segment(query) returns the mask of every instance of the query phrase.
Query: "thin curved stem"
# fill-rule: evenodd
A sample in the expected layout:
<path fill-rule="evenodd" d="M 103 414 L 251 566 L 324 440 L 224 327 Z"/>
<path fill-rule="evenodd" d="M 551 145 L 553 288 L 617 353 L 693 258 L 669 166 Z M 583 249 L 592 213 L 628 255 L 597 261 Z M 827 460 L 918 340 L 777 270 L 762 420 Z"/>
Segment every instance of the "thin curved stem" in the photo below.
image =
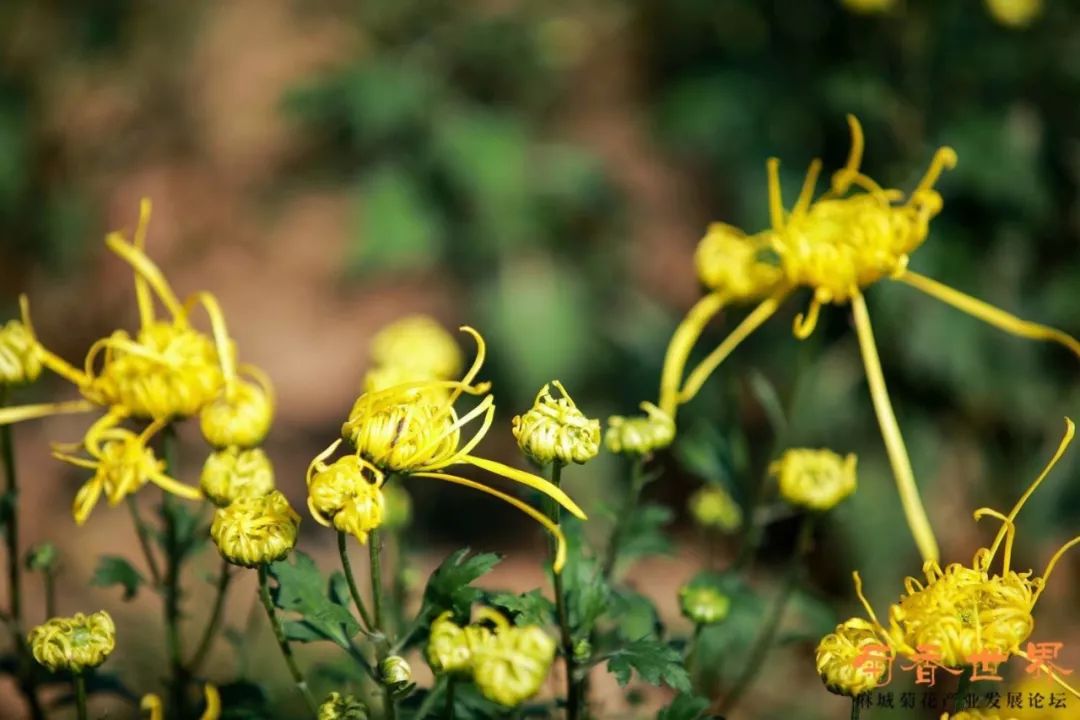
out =
<path fill-rule="evenodd" d="M 160 587 L 162 579 L 160 569 L 150 541 L 150 530 L 144 521 L 138 508 L 137 502 L 134 493 L 126 496 L 126 502 L 141 549 L 146 560 L 153 584 L 155 588 Z"/>
<path fill-rule="evenodd" d="M 76 673 L 74 676 L 74 683 L 76 699 L 77 714 L 78 720 L 88 720 L 87 697 L 85 678 L 84 673 Z"/>
<path fill-rule="evenodd" d="M 274 631 L 275 637 L 292 677 L 312 716 L 318 716 L 318 705 L 309 688 L 305 678 L 297 663 L 285 634 L 284 629 L 277 615 L 270 596 L 266 566 L 258 567 L 259 597 Z"/>
<path fill-rule="evenodd" d="M 387 650 L 392 644 L 389 634 L 389 630 L 384 623 L 383 606 L 383 589 L 381 556 L 382 552 L 382 535 L 380 529 L 374 529 L 369 536 L 370 576 L 371 590 L 373 601 L 373 617 L 375 630 L 383 636 L 377 644 L 377 658 L 380 664 L 385 660 L 388 654 Z M 396 702 L 390 688 L 383 683 L 384 701 L 384 713 L 386 720 L 396 720 Z"/>
<path fill-rule="evenodd" d="M 338 549 L 344 573 L 350 593 L 366 629 L 370 632 L 374 626 L 373 622 L 357 586 L 348 554 L 347 541 L 348 534 L 339 530 L 338 535 Z"/>
<path fill-rule="evenodd" d="M 223 560 L 217 584 L 214 604 L 210 618 L 195 652 L 187 665 L 188 673 L 197 674 L 211 648 L 221 622 L 227 592 L 232 575 L 228 561 Z"/>
<path fill-rule="evenodd" d="M 577 675 L 578 669 L 574 654 L 573 641 L 561 572 L 552 572 L 552 577 L 557 619 L 559 627 L 562 650 L 566 671 L 566 720 L 578 720 L 581 712 L 581 690 Z M 547 505 L 550 520 L 558 529 L 561 525 L 561 507 L 557 503 L 549 501 Z M 552 485 L 560 488 L 562 464 L 555 461 L 552 465 Z M 549 541 L 549 550 L 553 559 L 558 551 L 553 537 Z"/>

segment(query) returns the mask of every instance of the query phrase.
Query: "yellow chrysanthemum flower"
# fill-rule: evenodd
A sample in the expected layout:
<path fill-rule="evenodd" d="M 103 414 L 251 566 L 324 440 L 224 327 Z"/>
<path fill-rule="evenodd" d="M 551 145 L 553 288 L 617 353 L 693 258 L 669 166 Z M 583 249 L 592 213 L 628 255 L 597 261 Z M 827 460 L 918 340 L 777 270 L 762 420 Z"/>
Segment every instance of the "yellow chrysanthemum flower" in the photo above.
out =
<path fill-rule="evenodd" d="M 827 689 L 836 694 L 853 697 L 872 690 L 880 684 L 888 669 L 887 661 L 870 664 L 859 664 L 859 656 L 867 652 L 868 647 L 883 644 L 874 626 L 860 618 L 852 618 L 837 626 L 833 633 L 826 635 L 820 642 L 816 651 L 816 669 Z"/>
<path fill-rule="evenodd" d="M 906 519 L 924 560 L 938 560 L 938 547 L 917 490 L 908 456 L 889 398 L 862 290 L 884 279 L 900 281 L 1005 331 L 1025 338 L 1058 342 L 1080 357 L 1080 343 L 1066 333 L 1021 319 L 908 269 L 908 258 L 927 238 L 930 220 L 941 211 L 943 203 L 934 186 L 943 171 L 954 166 L 958 158 L 949 146 L 938 149 L 925 175 L 906 199 L 901 191 L 884 188 L 860 171 L 864 142 L 861 126 L 853 116 L 848 117 L 853 142 L 846 165 L 833 175 L 828 193 L 813 199 L 822 163 L 813 161 L 794 207 L 788 212 L 782 202 L 777 158 L 767 161 L 770 228 L 744 239 L 733 228 L 722 231 L 727 241 L 741 240 L 753 247 L 767 247 L 772 254 L 762 262 L 775 260 L 783 279 L 715 349 L 682 380 L 682 370 L 690 350 L 706 324 L 730 298 L 715 290 L 690 311 L 672 338 L 661 383 L 661 409 L 674 419 L 676 407 L 694 398 L 712 372 L 798 288 L 812 290 L 811 308 L 796 318 L 794 330 L 797 337 L 806 338 L 813 332 L 823 303 L 851 304 L 871 395 L 897 485 Z"/>
<path fill-rule="evenodd" d="M 274 398 L 272 386 L 266 374 L 254 366 L 246 365 L 240 367 L 240 372 L 249 375 L 255 382 L 249 382 L 239 378 L 217 398 L 204 406 L 200 414 L 200 427 L 206 441 L 215 448 L 237 447 L 252 448 L 261 444 L 269 431 L 274 414 Z"/>
<path fill-rule="evenodd" d="M 109 414 L 98 420 L 86 433 L 83 445 L 91 459 L 71 455 L 58 449 L 53 452 L 54 457 L 79 467 L 94 470 L 94 476 L 79 489 L 73 503 L 73 515 L 78 526 L 83 524 L 103 493 L 110 506 L 115 506 L 150 481 L 167 492 L 187 499 L 196 500 L 202 498 L 199 490 L 177 481 L 164 472 L 165 465 L 148 445 L 149 441 L 165 424 L 161 421 L 154 421 L 138 434 L 117 426 L 119 417 Z"/>
<path fill-rule="evenodd" d="M 561 383 L 557 380 L 540 388 L 532 408 L 512 419 L 512 433 L 522 452 L 542 466 L 557 462 L 564 465 L 571 463 L 583 464 L 598 455 L 600 440 L 600 420 L 587 418 L 578 408 Z M 556 399 L 550 391 L 552 384 L 562 396 Z"/>
<path fill-rule="evenodd" d="M 33 628 L 28 635 L 27 640 L 36 661 L 53 672 L 64 670 L 77 674 L 102 664 L 115 648 L 116 630 L 111 616 L 104 610 L 88 615 L 77 613 L 71 617 L 57 617 Z"/>
<path fill-rule="evenodd" d="M 276 490 L 264 496 L 238 498 L 227 507 L 216 509 L 210 531 L 211 536 L 223 557 L 231 563 L 248 568 L 256 568 L 283 559 L 295 547 L 300 517 L 291 507 L 283 494 Z"/>
<path fill-rule="evenodd" d="M 856 457 L 853 453 L 843 457 L 827 449 L 814 450 L 800 448 L 787 451 L 769 466 L 769 473 L 777 478 L 781 497 L 789 503 L 816 511 L 827 511 L 856 491 Z"/>
<path fill-rule="evenodd" d="M 403 318 L 381 329 L 374 337 L 371 344 L 370 355 L 374 368 L 397 368 L 408 374 L 410 380 L 423 380 L 432 379 L 449 380 L 460 373 L 464 362 L 462 353 L 454 337 L 432 318 L 425 315 L 411 315 Z M 365 390 L 370 391 L 387 387 L 371 387 L 365 383 Z"/>
<path fill-rule="evenodd" d="M 307 471 L 308 507 L 313 517 L 321 524 L 354 535 L 360 543 L 366 543 L 369 533 L 382 525 L 385 512 L 385 498 L 381 488 L 385 478 L 383 473 L 359 456 L 349 455 L 340 458 L 328 465 L 319 456 L 312 462 Z"/>
<path fill-rule="evenodd" d="M 1017 28 L 1026 27 L 1042 14 L 1043 8 L 1043 0 L 985 0 L 986 7 L 992 17 L 999 23 L 1008 27 Z"/>
<path fill-rule="evenodd" d="M 477 343 L 476 359 L 461 380 L 434 380 L 413 382 L 363 394 L 357 399 L 342 429 L 342 437 L 349 442 L 365 465 L 386 474 L 437 479 L 479 490 L 507 502 L 533 518 L 555 536 L 558 546 L 554 566 L 558 572 L 565 562 L 565 539 L 560 529 L 543 514 L 516 498 L 477 482 L 445 472 L 454 465 L 472 465 L 538 491 L 553 499 L 581 520 L 586 518 L 584 512 L 559 487 L 536 475 L 471 454 L 490 428 L 494 415 L 494 402 L 487 383 L 473 383 L 485 358 L 485 345 L 481 336 L 471 327 L 462 327 Z M 478 404 L 460 418 L 454 406 L 463 394 L 482 396 Z M 312 468 L 324 462 L 335 452 L 342 441 L 338 439 L 312 461 Z M 477 418 L 481 420 L 479 429 L 465 442 L 462 437 L 462 429 Z M 448 391 L 444 398 L 437 395 L 438 390 Z M 315 473 L 309 472 L 309 482 Z"/>
<path fill-rule="evenodd" d="M 708 485 L 701 488 L 692 495 L 688 502 L 688 509 L 695 522 L 700 526 L 706 528 L 715 528 L 728 533 L 738 530 L 742 524 L 743 517 L 741 508 L 727 492 L 719 486 Z"/>
<path fill-rule="evenodd" d="M 206 683 L 204 688 L 205 703 L 206 707 L 199 720 L 219 720 L 221 713 L 221 705 L 220 694 L 214 684 Z M 151 693 L 143 696 L 140 702 L 140 710 L 147 714 L 147 720 L 165 720 L 163 704 L 159 696 Z"/>
<path fill-rule="evenodd" d="M 1080 536 L 1074 537 L 1055 552 L 1041 576 L 1034 576 L 1031 571 L 1017 572 L 1011 566 L 1016 516 L 1062 456 L 1073 438 L 1075 427 L 1067 420 L 1066 433 L 1055 455 L 1007 515 L 989 508 L 975 510 L 974 518 L 990 517 L 1001 521 L 1002 525 L 989 549 L 981 547 L 970 567 L 955 562 L 942 570 L 936 562 L 927 562 L 924 567 L 926 582 L 907 577 L 904 596 L 889 608 L 888 627 L 881 625 L 863 594 L 859 573 L 854 574 L 856 591 L 868 614 L 874 631 L 894 655 L 913 658 L 921 647 L 933 646 L 942 666 L 956 668 L 973 664 L 972 657 L 976 652 L 987 651 L 1030 659 L 1021 646 L 1034 628 L 1033 611 L 1055 567 L 1067 550 L 1080 543 Z M 1046 668 L 1051 677 L 1066 690 L 1080 699 L 1080 692 L 1070 687 L 1058 673 Z M 992 572 L 991 567 L 1000 549 L 1003 563 L 999 572 Z"/>
<path fill-rule="evenodd" d="M 263 496 L 274 490 L 274 476 L 273 467 L 269 459 L 261 448 L 242 449 L 237 447 L 231 447 L 210 453 L 204 465 L 200 477 L 200 489 L 215 505 L 226 506 L 240 497 Z"/>
<path fill-rule="evenodd" d="M 342 695 L 337 692 L 331 692 L 319 707 L 317 720 L 368 720 L 369 715 L 367 706 L 353 695 Z"/>
<path fill-rule="evenodd" d="M 432 671 L 438 674 L 447 673 L 467 673 L 471 668 L 473 645 L 476 641 L 485 642 L 483 635 L 474 633 L 470 636 L 465 629 L 452 621 L 452 611 L 444 611 L 431 625 L 425 656 Z"/>
<path fill-rule="evenodd" d="M 643 456 L 668 447 L 675 438 L 675 424 L 671 416 L 652 403 L 644 402 L 639 406 L 645 412 L 645 416 L 613 416 L 609 418 L 604 440 L 608 450 L 614 453 Z"/>
<path fill-rule="evenodd" d="M 33 382 L 40 376 L 42 365 L 37 343 L 29 317 L 28 302 L 26 296 L 19 296 L 21 320 L 10 320 L 0 328 L 0 387 L 23 385 Z"/>

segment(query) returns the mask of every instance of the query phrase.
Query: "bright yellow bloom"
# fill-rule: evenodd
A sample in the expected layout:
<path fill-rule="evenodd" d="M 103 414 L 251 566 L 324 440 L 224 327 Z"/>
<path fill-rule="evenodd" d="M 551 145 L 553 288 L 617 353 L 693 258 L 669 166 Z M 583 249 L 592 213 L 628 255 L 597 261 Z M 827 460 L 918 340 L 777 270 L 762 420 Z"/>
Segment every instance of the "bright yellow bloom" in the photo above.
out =
<path fill-rule="evenodd" d="M 250 375 L 254 382 L 249 382 L 238 377 L 231 387 L 225 389 L 221 396 L 204 406 L 200 414 L 200 427 L 204 437 L 210 445 L 216 448 L 234 447 L 251 448 L 262 443 L 271 426 L 274 410 L 274 397 L 271 383 L 265 373 L 253 366 L 245 365 L 240 368 L 241 372 Z"/>
<path fill-rule="evenodd" d="M 730 598 L 714 587 L 703 585 L 686 585 L 679 590 L 679 598 L 682 614 L 697 625 L 706 625 L 718 623 L 727 617 L 731 603 Z"/>
<path fill-rule="evenodd" d="M 702 527 L 719 529 L 724 532 L 734 532 L 741 526 L 743 517 L 741 508 L 725 490 L 718 486 L 708 485 L 701 488 L 692 495 L 688 502 L 689 511 L 697 524 Z"/>
<path fill-rule="evenodd" d="M 115 625 L 110 615 L 104 610 L 88 615 L 77 613 L 71 617 L 61 617 L 53 618 L 31 630 L 26 640 L 36 661 L 51 671 L 66 670 L 77 674 L 102 664 L 115 648 Z"/>
<path fill-rule="evenodd" d="M 474 633 L 470 636 L 465 629 L 452 621 L 452 611 L 444 611 L 431 625 L 425 656 L 432 670 L 437 674 L 448 673 L 468 673 L 471 667 L 473 643 L 486 641 L 482 634 Z M 486 628 L 482 628 L 484 632 L 488 632 Z"/>
<path fill-rule="evenodd" d="M 199 720 L 219 720 L 221 713 L 221 705 L 220 694 L 214 684 L 206 683 L 204 687 L 204 691 L 206 707 Z M 161 699 L 155 694 L 150 693 L 143 696 L 140 702 L 140 710 L 148 714 L 147 720 L 164 720 L 164 711 Z"/>
<path fill-rule="evenodd" d="M 1042 0 L 985 0 L 988 11 L 997 22 L 1008 27 L 1019 28 L 1027 26 L 1042 14 L 1043 6 Z"/>
<path fill-rule="evenodd" d="M 789 503 L 819 511 L 829 510 L 854 492 L 856 488 L 856 457 L 853 453 L 843 457 L 829 450 L 790 449 L 768 467 L 770 474 L 778 478 L 780 496 Z"/>
<path fill-rule="evenodd" d="M 20 296 L 21 320 L 10 320 L 0 328 L 0 387 L 28 384 L 34 381 L 40 376 L 42 365 L 37 343 L 29 317 L 28 302 L 26 296 Z"/>
<path fill-rule="evenodd" d="M 264 496 L 238 498 L 228 506 L 215 511 L 210 533 L 221 554 L 227 561 L 243 567 L 254 568 L 285 558 L 295 545 L 300 518 L 290 506 L 284 495 L 276 490 Z"/>
<path fill-rule="evenodd" d="M 337 692 L 331 692 L 320 706 L 317 720 L 368 720 L 369 714 L 365 704 L 352 695 L 342 695 Z"/>
<path fill-rule="evenodd" d="M 532 408 L 512 419 L 512 433 L 523 453 L 541 465 L 546 465 L 556 462 L 563 464 L 575 463 L 583 464 L 598 455 L 600 440 L 600 420 L 587 418 L 578 408 L 561 383 L 556 380 L 540 388 Z M 556 399 L 550 392 L 552 384 L 562 396 Z"/>
<path fill-rule="evenodd" d="M 1034 626 L 1033 611 L 1055 567 L 1067 550 L 1080 542 L 1080 536 L 1074 537 L 1056 551 L 1039 577 L 1030 571 L 1018 572 L 1011 567 L 1016 518 L 1020 510 L 1065 452 L 1074 435 L 1074 424 L 1067 419 L 1066 434 L 1053 458 L 1017 502 L 1008 515 L 989 508 L 978 508 L 974 518 L 991 517 L 1003 523 L 991 547 L 979 549 L 970 567 L 955 562 L 942 570 L 935 561 L 924 563 L 925 583 L 914 578 L 906 578 L 904 595 L 890 607 L 888 628 L 881 624 L 863 595 L 859 573 L 854 574 L 857 593 L 869 616 L 875 632 L 894 654 L 911 658 L 916 654 L 920 645 L 934 645 L 941 654 L 940 664 L 949 667 L 960 667 L 972 664 L 969 659 L 976 651 L 991 650 L 1010 656 L 1028 657 L 1021 645 L 1029 636 Z M 1057 673 L 1050 671 L 1051 677 L 1072 694 L 1080 697 Z M 1000 549 L 1002 553 L 1002 568 L 996 574 L 990 569 Z"/>
<path fill-rule="evenodd" d="M 370 355 L 374 368 L 397 368 L 408 375 L 408 380 L 449 380 L 460 373 L 463 365 L 463 355 L 455 339 L 436 321 L 427 315 L 411 315 L 403 318 L 381 329 L 372 340 Z M 374 382 L 374 386 L 365 381 L 365 391 L 384 389 L 389 386 Z"/>
<path fill-rule="evenodd" d="M 204 464 L 200 478 L 200 489 L 215 505 L 226 506 L 240 497 L 267 495 L 274 490 L 274 473 L 272 463 L 261 448 L 244 449 L 231 447 L 210 453 Z"/>
<path fill-rule="evenodd" d="M 674 419 L 676 405 L 691 401 L 714 370 L 744 340 L 774 314 L 786 298 L 801 287 L 813 291 L 809 311 L 796 317 L 794 332 L 801 340 L 813 333 L 822 305 L 851 303 L 861 351 L 872 398 L 908 524 L 924 560 L 938 560 L 938 547 L 917 490 L 906 448 L 889 399 L 862 290 L 884 279 L 898 280 L 1005 331 L 1025 338 L 1058 342 L 1080 357 L 1080 343 L 1065 333 L 1023 320 L 908 269 L 908 256 L 926 240 L 931 219 L 941 211 L 943 203 L 934 186 L 943 171 L 956 165 L 957 156 L 949 146 L 938 149 L 925 175 L 906 199 L 902 191 L 884 188 L 860 171 L 864 142 L 861 126 L 853 116 L 848 117 L 853 142 L 846 165 L 833 175 L 829 191 L 814 199 L 821 162 L 812 162 L 798 198 L 790 212 L 782 204 L 778 159 L 767 161 L 770 228 L 743 239 L 734 228 L 722 231 L 728 242 L 737 239 L 754 247 L 768 247 L 783 277 L 774 290 L 682 381 L 682 370 L 690 350 L 707 321 L 722 307 L 727 298 L 713 292 L 692 309 L 672 338 L 661 383 L 661 408 Z"/>
<path fill-rule="evenodd" d="M 356 455 L 343 456 L 327 466 L 322 457 L 316 457 L 307 470 L 308 502 L 309 510 L 316 521 L 325 526 L 354 535 L 360 543 L 366 543 L 370 532 L 381 526 L 385 510 L 385 499 L 381 487 L 385 479 L 384 474 L 372 465 Z"/>
<path fill-rule="evenodd" d="M 514 627 L 499 612 L 483 607 L 479 612 L 482 617 L 495 625 L 489 641 L 472 650 L 473 680 L 480 693 L 488 699 L 507 707 L 515 707 L 537 693 L 547 676 L 556 653 L 556 642 L 538 626 Z"/>
<path fill-rule="evenodd" d="M 73 516 L 78 525 L 84 524 L 103 492 L 110 506 L 115 506 L 149 482 L 156 484 L 165 491 L 187 499 L 196 500 L 202 498 L 199 490 L 173 479 L 164 472 L 165 464 L 156 457 L 148 442 L 165 424 L 161 421 L 154 421 L 139 434 L 116 426 L 119 418 L 110 414 L 100 419 L 87 431 L 83 444 L 91 459 L 75 456 L 54 449 L 54 457 L 82 468 L 94 470 L 94 476 L 79 489 L 73 504 Z"/>
<path fill-rule="evenodd" d="M 848 9 L 854 12 L 864 14 L 871 14 L 889 12 L 896 4 L 896 0 L 842 0 L 842 4 Z"/>
<path fill-rule="evenodd" d="M 643 456 L 669 446 L 675 437 L 675 424 L 671 416 L 652 403 L 644 402 L 639 406 L 645 411 L 645 416 L 613 416 L 609 418 L 605 438 L 605 445 L 612 453 Z"/>
<path fill-rule="evenodd" d="M 816 651 L 816 668 L 827 689 L 836 694 L 853 697 L 872 690 L 880 683 L 888 670 L 887 661 L 874 664 L 862 664 L 857 660 L 861 654 L 867 653 L 867 646 L 882 645 L 874 625 L 860 618 L 852 618 L 837 626 L 833 633 L 825 636 L 820 642 Z"/>
<path fill-rule="evenodd" d="M 494 402 L 487 383 L 473 383 L 485 358 L 485 345 L 481 336 L 472 328 L 462 327 L 478 344 L 476 359 L 461 380 L 440 380 L 418 381 L 364 394 L 357 399 L 342 429 L 342 437 L 349 441 L 364 464 L 383 473 L 403 476 L 432 478 L 472 488 L 496 497 L 514 506 L 538 522 L 556 537 L 558 546 L 554 566 L 558 572 L 565 562 L 565 539 L 560 529 L 543 514 L 516 498 L 477 482 L 446 472 L 453 465 L 471 465 L 521 484 L 549 496 L 578 518 L 585 519 L 585 514 L 561 489 L 541 477 L 471 454 L 490 428 L 494 415 Z M 477 405 L 460 417 L 453 404 L 464 394 L 482 396 Z M 337 440 L 316 457 L 311 466 L 324 462 L 335 452 L 341 441 Z M 467 440 L 463 441 L 462 429 L 479 418 L 481 427 Z M 448 391 L 444 398 L 438 395 L 439 390 Z"/>

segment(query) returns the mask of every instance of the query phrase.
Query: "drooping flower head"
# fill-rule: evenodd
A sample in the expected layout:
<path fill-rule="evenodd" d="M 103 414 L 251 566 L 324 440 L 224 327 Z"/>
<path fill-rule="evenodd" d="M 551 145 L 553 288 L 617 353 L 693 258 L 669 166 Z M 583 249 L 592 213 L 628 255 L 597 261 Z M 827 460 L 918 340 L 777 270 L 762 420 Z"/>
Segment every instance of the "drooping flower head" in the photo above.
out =
<path fill-rule="evenodd" d="M 275 490 L 267 495 L 238 498 L 229 505 L 215 511 L 210 533 L 222 556 L 229 562 L 243 567 L 256 568 L 282 559 L 287 556 L 295 545 L 300 519 L 281 492 Z"/>
<path fill-rule="evenodd" d="M 274 394 L 269 378 L 259 369 L 250 365 L 242 365 L 239 369 L 241 373 L 251 377 L 251 382 L 238 376 L 233 384 L 218 397 L 204 406 L 200 413 L 200 427 L 206 441 L 215 448 L 237 447 L 242 448 L 253 448 L 262 443 L 271 426 L 274 412 Z"/>
<path fill-rule="evenodd" d="M 583 464 L 598 455 L 600 440 L 600 420 L 587 418 L 578 408 L 559 380 L 555 380 L 541 388 L 536 397 L 533 407 L 524 413 L 513 418 L 512 432 L 522 452 L 539 464 L 546 465 L 557 462 L 563 465 L 573 463 Z M 550 391 L 552 384 L 561 395 L 556 399 Z"/>
<path fill-rule="evenodd" d="M 463 329 L 477 342 L 476 359 L 461 380 L 434 380 L 409 382 L 381 390 L 362 394 L 356 401 L 342 429 L 342 436 L 352 447 L 359 461 L 355 467 L 370 468 L 388 476 L 432 478 L 472 488 L 501 499 L 533 518 L 556 537 L 558 548 L 553 565 L 560 571 L 565 561 L 565 540 L 560 529 L 543 514 L 514 497 L 477 482 L 446 472 L 454 465 L 472 465 L 547 495 L 578 517 L 585 520 L 585 514 L 562 490 L 544 478 L 471 454 L 490 428 L 494 415 L 494 400 L 489 391 L 489 384 L 474 382 L 485 357 L 485 344 L 480 334 L 468 326 Z M 320 471 L 317 462 L 331 468 L 326 462 L 341 443 L 336 441 L 316 458 L 308 475 L 309 491 Z M 479 403 L 460 417 L 454 404 L 464 395 L 480 396 Z M 463 430 L 477 419 L 481 425 L 469 439 L 463 439 Z"/>
<path fill-rule="evenodd" d="M 240 497 L 263 496 L 274 490 L 274 477 L 273 466 L 263 450 L 259 448 L 243 449 L 236 447 L 231 447 L 212 452 L 205 461 L 200 478 L 200 489 L 215 505 L 226 506 Z"/>
<path fill-rule="evenodd" d="M 781 497 L 792 504 L 818 511 L 830 510 L 856 490 L 856 457 L 853 453 L 843 457 L 828 449 L 817 450 L 800 448 L 788 450 L 768 467 L 770 474 L 777 478 Z"/>
<path fill-rule="evenodd" d="M 119 419 L 116 415 L 108 414 L 96 422 L 87 432 L 82 444 L 90 458 L 85 458 L 69 454 L 59 449 L 53 451 L 54 457 L 76 466 L 94 471 L 93 477 L 83 485 L 77 493 L 73 505 L 73 516 L 78 525 L 83 525 L 103 493 L 110 506 L 115 506 L 149 482 L 157 485 L 167 492 L 187 499 L 196 500 L 202 498 L 199 490 L 176 480 L 165 473 L 165 463 L 158 459 L 148 442 L 165 424 L 159 420 L 151 423 L 139 434 L 117 426 Z"/>
<path fill-rule="evenodd" d="M 853 697 L 872 690 L 880 684 L 887 671 L 887 664 L 865 664 L 858 661 L 861 655 L 867 652 L 868 646 L 879 646 L 882 642 L 873 624 L 861 618 L 852 618 L 837 626 L 833 633 L 826 635 L 820 642 L 816 651 L 816 668 L 826 688 L 836 694 Z"/>
<path fill-rule="evenodd" d="M 360 543 L 366 543 L 369 533 L 383 525 L 386 504 L 382 486 L 386 476 L 375 467 L 357 455 L 344 456 L 327 465 L 323 460 L 337 449 L 339 441 L 313 460 L 307 471 L 308 507 L 315 520 L 321 524 L 354 535 Z"/>
<path fill-rule="evenodd" d="M 116 630 L 111 616 L 104 610 L 88 615 L 77 613 L 71 617 L 56 617 L 32 629 L 28 635 L 27 640 L 36 661 L 53 672 L 64 670 L 77 674 L 102 664 L 115 648 Z"/>

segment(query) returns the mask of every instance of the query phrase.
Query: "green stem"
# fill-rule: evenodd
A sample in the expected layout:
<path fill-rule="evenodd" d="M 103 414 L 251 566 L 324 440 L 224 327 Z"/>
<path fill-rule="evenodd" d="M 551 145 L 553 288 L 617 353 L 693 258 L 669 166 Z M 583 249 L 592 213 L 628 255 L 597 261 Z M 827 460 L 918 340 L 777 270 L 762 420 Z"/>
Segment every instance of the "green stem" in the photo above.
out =
<path fill-rule="evenodd" d="M 76 673 L 74 676 L 74 682 L 76 698 L 77 714 L 78 720 L 88 720 L 87 699 L 87 694 L 86 690 L 85 677 L 83 673 Z"/>
<path fill-rule="evenodd" d="M 187 664 L 187 672 L 191 674 L 197 674 L 210 650 L 221 622 L 227 592 L 232 575 L 228 561 L 222 560 L 222 564 L 216 587 L 216 592 L 214 604 L 209 620 L 201 639 L 193 656 Z"/>
<path fill-rule="evenodd" d="M 445 687 L 448 681 L 452 681 L 448 675 L 438 675 L 432 688 L 425 696 L 414 716 L 414 720 L 423 720 L 434 708 L 437 701 L 444 693 Z"/>
<path fill-rule="evenodd" d="M 297 664 L 285 634 L 283 626 L 278 618 L 270 596 L 266 566 L 260 566 L 258 570 L 259 592 L 260 599 L 273 628 L 275 637 L 292 677 L 312 716 L 318 716 L 318 705 L 314 698 L 302 673 Z"/>
<path fill-rule="evenodd" d="M 455 679 L 452 675 L 448 681 L 446 691 L 446 698 L 444 714 L 444 720 L 454 720 L 455 712 L 455 692 L 456 684 Z"/>
<path fill-rule="evenodd" d="M 573 643 L 561 573 L 552 572 L 557 621 L 559 626 L 562 651 L 566 669 L 566 720 L 579 720 L 581 709 L 581 694 L 577 675 L 578 671 L 574 651 Z M 561 527 L 561 505 L 550 501 L 547 505 L 549 517 L 554 524 Z M 561 487 L 561 478 L 562 464 L 555 461 L 552 465 L 552 483 L 557 487 Z M 553 560 L 556 549 L 554 538 L 549 540 L 549 550 Z"/>
<path fill-rule="evenodd" d="M 852 705 L 851 714 L 850 716 L 851 720 L 859 720 L 860 716 L 860 708 L 856 696 L 851 698 Z"/>
<path fill-rule="evenodd" d="M 371 591 L 373 602 L 373 618 L 375 630 L 383 637 L 378 639 L 376 656 L 380 667 L 380 679 L 381 677 L 381 664 L 388 654 L 387 650 L 392 644 L 388 627 L 384 624 L 383 605 L 383 589 L 381 556 L 382 552 L 382 535 L 380 530 L 376 529 L 369 534 L 370 577 Z M 396 702 L 390 688 L 384 685 L 384 715 L 387 720 L 396 720 Z"/>
<path fill-rule="evenodd" d="M 150 539 L 150 530 L 143 520 L 134 494 L 127 495 L 126 501 L 133 524 L 155 588 L 160 588 L 162 580 L 161 573 Z"/>
<path fill-rule="evenodd" d="M 369 632 L 374 627 L 373 623 L 357 586 L 348 554 L 347 543 L 347 533 L 338 531 L 338 548 L 341 561 L 349 590 L 353 600 L 361 616 L 364 625 Z"/>
<path fill-rule="evenodd" d="M 640 497 L 649 477 L 645 471 L 645 459 L 640 457 L 634 461 L 631 477 L 631 487 L 621 510 L 617 516 L 608 542 L 602 567 L 604 580 L 610 580 L 615 568 L 627 521 L 631 517 L 640 501 Z"/>
<path fill-rule="evenodd" d="M 7 547 L 7 565 L 10 600 L 9 623 L 18 659 L 18 679 L 20 690 L 25 697 L 33 720 L 44 720 L 45 714 L 37 695 L 35 666 L 31 659 L 23 631 L 22 596 L 19 537 L 19 524 L 18 505 L 19 491 L 12 426 L 8 424 L 0 426 L 0 448 L 6 481 L 4 500 L 5 539 Z M 0 407 L 7 406 L 7 388 L 0 386 Z"/>
<path fill-rule="evenodd" d="M 166 634 L 166 648 L 169 660 L 169 678 L 170 704 L 174 712 L 181 717 L 187 717 L 187 673 L 183 664 L 180 634 L 180 589 L 181 561 L 175 518 L 176 512 L 174 499 L 167 491 L 163 496 L 163 512 L 165 528 L 165 542 L 166 558 L 164 578 L 164 615 Z M 165 465 L 164 472 L 170 476 L 176 472 L 177 439 L 174 426 L 168 424 L 163 431 L 163 453 Z"/>
<path fill-rule="evenodd" d="M 766 659 L 780 626 L 786 606 L 795 588 L 802 569 L 802 562 L 810 548 L 813 531 L 813 515 L 807 514 L 802 517 L 795 549 L 784 578 L 783 584 L 765 620 L 742 672 L 732 689 L 725 696 L 719 707 L 721 714 L 729 714 L 757 676 Z"/>

